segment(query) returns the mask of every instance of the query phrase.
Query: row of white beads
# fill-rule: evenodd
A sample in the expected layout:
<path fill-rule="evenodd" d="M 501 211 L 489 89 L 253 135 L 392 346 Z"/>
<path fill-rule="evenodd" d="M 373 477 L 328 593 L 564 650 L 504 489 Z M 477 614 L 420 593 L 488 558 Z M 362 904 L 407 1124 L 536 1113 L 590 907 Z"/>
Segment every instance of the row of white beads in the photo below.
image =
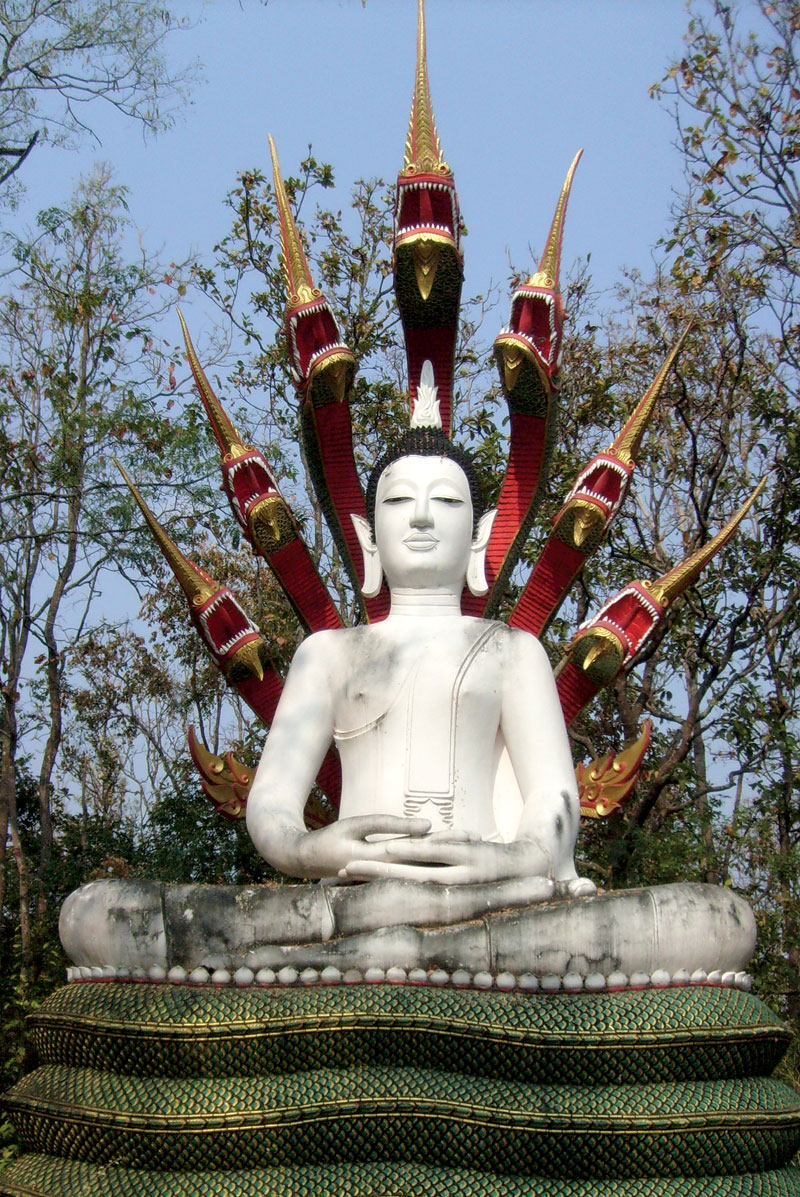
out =
<path fill-rule="evenodd" d="M 550 974 L 539 977 L 533 974 L 515 975 L 507 971 L 495 975 L 482 971 L 473 973 L 463 969 L 453 971 L 393 968 L 385 970 L 378 968 L 341 970 L 331 965 L 320 970 L 309 968 L 299 972 L 288 965 L 277 972 L 264 967 L 256 973 L 243 966 L 232 973 L 226 969 L 209 970 L 201 966 L 188 972 L 178 965 L 167 971 L 158 965 L 150 969 L 74 966 L 67 969 L 67 981 L 131 981 L 196 985 L 239 986 L 300 986 L 380 983 L 443 986 L 489 990 L 533 992 L 594 992 L 676 987 L 708 984 L 739 988 L 748 991 L 752 988 L 752 977 L 745 972 L 696 970 L 691 973 L 683 969 L 671 974 L 665 970 L 655 970 L 652 974 L 634 973 L 629 976 L 620 972 L 609 974 L 593 973 L 586 976 L 573 972 L 562 975 Z"/>

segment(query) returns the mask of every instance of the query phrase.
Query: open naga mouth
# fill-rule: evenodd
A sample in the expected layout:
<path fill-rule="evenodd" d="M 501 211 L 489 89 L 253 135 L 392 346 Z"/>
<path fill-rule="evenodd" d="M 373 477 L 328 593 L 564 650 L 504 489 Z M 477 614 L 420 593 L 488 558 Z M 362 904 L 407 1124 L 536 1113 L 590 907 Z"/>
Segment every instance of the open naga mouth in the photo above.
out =
<path fill-rule="evenodd" d="M 616 674 L 643 646 L 662 618 L 665 608 L 642 582 L 635 581 L 630 583 L 604 605 L 594 618 L 580 627 L 570 650 L 570 657 L 575 665 L 587 673 L 591 680 L 604 683 Z"/>
<path fill-rule="evenodd" d="M 460 217 L 454 181 L 446 163 L 431 170 L 423 169 L 417 172 L 413 166 L 398 175 L 395 215 L 395 269 L 400 289 L 402 314 L 407 326 L 435 326 L 457 307 L 462 277 L 462 262 L 460 246 Z"/>
<path fill-rule="evenodd" d="M 261 633 L 242 608 L 229 590 L 223 587 L 214 595 L 197 605 L 194 612 L 196 623 L 207 646 L 231 681 L 240 681 L 249 676 L 263 675 L 263 664 L 268 663 L 268 657 L 262 662 L 261 644 L 266 649 Z"/>
<path fill-rule="evenodd" d="M 624 499 L 634 467 L 606 454 L 596 456 L 580 474 L 560 511 L 553 522 L 558 538 L 587 553 L 599 543 Z"/>
<path fill-rule="evenodd" d="M 516 340 L 532 352 L 538 365 L 548 382 L 558 373 L 563 326 L 563 310 L 558 295 L 550 288 L 523 283 L 513 294 L 510 325 L 499 334 L 512 341 Z"/>
<path fill-rule="evenodd" d="M 291 367 L 296 384 L 305 380 L 308 392 L 315 391 L 312 399 L 317 407 L 322 402 L 343 401 L 354 371 L 354 359 L 352 353 L 342 341 L 337 324 L 327 300 L 320 298 L 293 308 L 287 322 Z"/>
<path fill-rule="evenodd" d="M 428 238 L 432 241 L 451 246 L 458 252 L 460 244 L 458 203 L 452 176 L 430 173 L 415 175 L 401 173 L 398 179 L 395 225 L 395 247 L 418 237 Z"/>
<path fill-rule="evenodd" d="M 564 311 L 559 286 L 559 278 L 564 219 L 574 176 L 582 151 L 578 151 L 571 164 L 562 188 L 544 250 L 537 271 L 513 291 L 509 323 L 496 338 L 494 348 L 504 390 L 512 409 L 537 414 L 544 412 L 558 385 L 563 335 Z"/>
<path fill-rule="evenodd" d="M 223 462 L 223 485 L 238 523 L 257 545 L 270 555 L 297 538 L 291 515 L 285 502 L 279 493 L 261 452 L 255 449 L 245 448 L 239 456 L 228 455 Z"/>
<path fill-rule="evenodd" d="M 607 518 L 616 513 L 627 489 L 627 483 L 633 471 L 633 464 L 627 465 L 617 459 L 605 454 L 598 454 L 579 476 L 566 502 L 578 498 L 597 503 L 605 513 Z"/>

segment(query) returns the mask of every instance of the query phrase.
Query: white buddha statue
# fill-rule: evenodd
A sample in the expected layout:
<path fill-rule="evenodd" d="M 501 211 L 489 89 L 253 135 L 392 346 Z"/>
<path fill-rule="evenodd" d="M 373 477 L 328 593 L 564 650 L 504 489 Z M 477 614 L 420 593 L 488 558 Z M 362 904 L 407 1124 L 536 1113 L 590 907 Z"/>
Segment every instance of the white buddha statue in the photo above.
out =
<path fill-rule="evenodd" d="M 755 922 L 745 902 L 726 888 L 678 884 L 597 896 L 593 882 L 577 876 L 574 860 L 580 806 L 565 725 L 551 668 L 539 640 L 523 630 L 460 614 L 463 587 L 485 594 L 484 557 L 494 513 L 485 512 L 471 459 L 434 426 L 435 386 L 426 366 L 412 428 L 397 450 L 378 461 L 367 488 L 367 520 L 354 520 L 364 553 L 365 593 L 376 594 L 385 575 L 391 594 L 390 614 L 382 623 L 315 633 L 305 640 L 294 657 L 247 803 L 247 828 L 259 853 L 276 868 L 294 877 L 324 879 L 334 885 L 174 886 L 143 880 L 93 882 L 72 894 L 61 909 L 61 942 L 81 977 L 149 970 L 152 978 L 243 968 L 249 976 L 304 969 L 440 969 L 549 977 L 602 975 L 619 988 L 630 978 L 726 978 L 732 983 L 755 949 Z M 339 819 L 320 830 L 307 831 L 302 817 L 306 800 L 331 741 L 339 746 L 343 784 Z"/>
<path fill-rule="evenodd" d="M 376 594 L 385 575 L 392 599 L 387 620 L 371 625 L 318 632 L 308 637 L 295 655 L 248 800 L 247 827 L 257 849 L 274 867 L 293 876 L 355 880 L 391 877 L 454 885 L 523 877 L 563 880 L 572 894 L 593 893 L 593 883 L 577 877 L 573 856 L 579 821 L 578 794 L 566 730 L 550 664 L 540 642 L 527 632 L 460 614 L 464 583 L 476 594 L 485 593 L 484 557 L 495 512 L 485 512 L 470 458 L 435 427 L 435 388 L 427 364 L 411 429 L 399 448 L 376 465 L 367 492 L 368 521 L 353 516 L 364 555 L 365 594 Z M 339 820 L 319 830 L 306 831 L 302 817 L 306 798 L 332 740 L 341 756 L 343 785 Z"/>

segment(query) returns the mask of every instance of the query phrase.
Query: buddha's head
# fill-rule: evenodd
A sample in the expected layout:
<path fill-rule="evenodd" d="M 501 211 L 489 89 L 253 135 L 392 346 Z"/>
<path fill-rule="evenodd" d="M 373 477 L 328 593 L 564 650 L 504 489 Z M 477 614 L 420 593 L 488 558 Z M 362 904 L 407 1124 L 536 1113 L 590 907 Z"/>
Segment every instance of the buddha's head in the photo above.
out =
<path fill-rule="evenodd" d="M 484 569 L 485 553 L 495 512 L 484 512 L 483 498 L 472 461 L 466 451 L 451 442 L 441 429 L 430 427 L 412 428 L 396 448 L 380 459 L 373 470 L 366 490 L 367 520 L 352 516 L 364 557 L 364 592 L 368 597 L 377 594 L 384 574 L 391 588 L 462 590 L 465 582 L 474 594 L 485 594 L 487 589 Z"/>

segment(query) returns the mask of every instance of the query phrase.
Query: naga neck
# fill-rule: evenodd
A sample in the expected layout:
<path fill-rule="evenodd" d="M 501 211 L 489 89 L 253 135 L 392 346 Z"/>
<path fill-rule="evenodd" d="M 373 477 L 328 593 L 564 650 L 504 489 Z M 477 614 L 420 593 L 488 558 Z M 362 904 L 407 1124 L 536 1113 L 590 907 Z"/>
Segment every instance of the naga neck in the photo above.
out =
<path fill-rule="evenodd" d="M 461 589 L 445 587 L 434 589 L 392 588 L 391 593 L 391 604 L 389 618 L 393 619 L 406 618 L 435 618 L 461 616 Z"/>

